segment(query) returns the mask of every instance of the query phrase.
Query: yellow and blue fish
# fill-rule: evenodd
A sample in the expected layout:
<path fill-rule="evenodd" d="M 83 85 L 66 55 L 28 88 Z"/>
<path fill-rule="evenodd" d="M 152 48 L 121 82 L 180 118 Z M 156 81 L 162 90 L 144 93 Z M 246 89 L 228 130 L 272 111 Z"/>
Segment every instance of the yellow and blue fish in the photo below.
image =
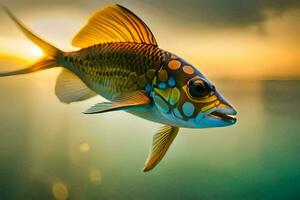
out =
<path fill-rule="evenodd" d="M 145 23 L 129 10 L 119 5 L 112 5 L 100 10 L 93 15 L 85 26 L 73 39 L 72 45 L 81 49 L 71 52 L 63 52 L 31 32 L 6 8 L 8 14 L 28 38 L 41 48 L 46 55 L 36 63 L 22 70 L 0 73 L 0 77 L 24 74 L 56 67 L 62 67 L 63 69 L 56 82 L 55 93 L 61 102 L 70 103 L 85 100 L 99 94 L 108 100 L 108 102 L 102 102 L 91 107 L 83 113 L 88 114 L 95 114 L 119 110 L 123 110 L 148 120 L 165 125 L 154 135 L 151 151 L 145 164 L 144 171 L 148 171 L 155 167 L 163 157 L 177 135 L 180 127 L 191 128 L 199 128 L 222 127 L 235 124 L 237 111 L 218 91 L 214 85 L 196 68 L 178 56 L 159 48 L 155 38 Z"/>

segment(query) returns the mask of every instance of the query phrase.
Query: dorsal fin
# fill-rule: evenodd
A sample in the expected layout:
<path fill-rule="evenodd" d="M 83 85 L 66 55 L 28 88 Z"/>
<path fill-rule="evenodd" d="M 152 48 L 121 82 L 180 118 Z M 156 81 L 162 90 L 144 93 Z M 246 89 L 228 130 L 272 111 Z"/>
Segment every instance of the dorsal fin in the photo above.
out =
<path fill-rule="evenodd" d="M 142 43 L 149 44 L 157 46 L 156 40 L 147 25 L 133 13 L 129 10 L 119 5 L 112 5 L 105 8 L 95 13 L 89 20 L 87 24 L 74 38 L 72 42 L 72 45 L 80 48 L 84 48 L 98 44 L 105 43 L 121 42 Z"/>

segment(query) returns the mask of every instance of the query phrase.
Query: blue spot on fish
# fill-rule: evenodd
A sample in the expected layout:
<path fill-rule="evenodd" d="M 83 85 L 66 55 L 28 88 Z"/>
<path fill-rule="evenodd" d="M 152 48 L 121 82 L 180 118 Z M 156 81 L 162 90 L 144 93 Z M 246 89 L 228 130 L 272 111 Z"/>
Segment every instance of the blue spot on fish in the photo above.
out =
<path fill-rule="evenodd" d="M 193 104 L 189 102 L 185 102 L 182 107 L 183 113 L 188 117 L 192 116 L 194 112 L 195 108 Z"/>
<path fill-rule="evenodd" d="M 173 112 L 175 116 L 179 118 L 183 118 L 180 112 L 177 108 L 174 108 Z"/>
<path fill-rule="evenodd" d="M 175 79 L 173 77 L 169 77 L 168 82 L 168 84 L 172 87 L 174 87 L 176 84 Z"/>
<path fill-rule="evenodd" d="M 150 93 L 152 88 L 151 83 L 149 83 L 147 84 L 145 89 L 146 93 Z"/>
<path fill-rule="evenodd" d="M 163 89 L 165 89 L 167 85 L 165 85 L 167 84 L 162 82 L 158 84 L 158 88 Z"/>

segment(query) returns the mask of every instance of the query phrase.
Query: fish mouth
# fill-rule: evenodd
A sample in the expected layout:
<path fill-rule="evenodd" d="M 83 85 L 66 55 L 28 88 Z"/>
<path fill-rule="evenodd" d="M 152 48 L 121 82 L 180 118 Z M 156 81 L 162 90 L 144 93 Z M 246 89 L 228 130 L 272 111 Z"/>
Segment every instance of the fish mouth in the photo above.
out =
<path fill-rule="evenodd" d="M 237 112 L 235 108 L 234 107 L 227 104 L 225 104 L 221 103 L 217 108 L 213 109 L 208 113 L 207 112 L 207 117 L 208 117 L 215 120 L 224 122 L 227 124 L 235 124 L 237 120 L 236 116 L 237 114 Z"/>
<path fill-rule="evenodd" d="M 210 113 L 209 112 L 208 117 L 223 121 L 231 123 L 235 123 L 237 119 L 236 118 L 236 114 L 227 114 L 220 111 L 214 111 Z"/>

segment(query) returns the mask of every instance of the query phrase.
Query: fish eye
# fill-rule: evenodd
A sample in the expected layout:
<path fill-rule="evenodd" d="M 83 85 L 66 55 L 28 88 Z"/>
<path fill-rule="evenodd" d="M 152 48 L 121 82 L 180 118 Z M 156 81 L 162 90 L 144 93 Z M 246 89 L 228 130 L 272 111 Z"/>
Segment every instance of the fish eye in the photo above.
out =
<path fill-rule="evenodd" d="M 199 78 L 200 79 L 194 79 L 189 81 L 188 86 L 188 90 L 190 95 L 195 98 L 201 98 L 206 96 L 210 94 L 210 93 L 213 89 L 213 85 L 212 87 L 208 82 L 204 80 Z"/>

